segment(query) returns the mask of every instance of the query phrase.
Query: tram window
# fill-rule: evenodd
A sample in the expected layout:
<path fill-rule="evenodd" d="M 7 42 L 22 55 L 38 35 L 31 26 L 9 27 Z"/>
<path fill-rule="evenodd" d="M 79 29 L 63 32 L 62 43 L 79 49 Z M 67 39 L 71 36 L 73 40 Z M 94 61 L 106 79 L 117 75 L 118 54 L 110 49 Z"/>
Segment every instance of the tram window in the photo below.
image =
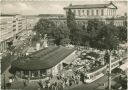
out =
<path fill-rule="evenodd" d="M 100 74 L 100 72 L 98 72 L 93 75 L 96 76 Z"/>
<path fill-rule="evenodd" d="M 89 77 L 87 76 L 85 76 L 85 79 L 89 79 Z"/>
<path fill-rule="evenodd" d="M 111 66 L 113 68 L 115 66 L 119 64 L 120 63 L 116 63 Z"/>
<path fill-rule="evenodd" d="M 91 75 L 90 78 L 93 78 L 94 76 L 95 75 Z"/>

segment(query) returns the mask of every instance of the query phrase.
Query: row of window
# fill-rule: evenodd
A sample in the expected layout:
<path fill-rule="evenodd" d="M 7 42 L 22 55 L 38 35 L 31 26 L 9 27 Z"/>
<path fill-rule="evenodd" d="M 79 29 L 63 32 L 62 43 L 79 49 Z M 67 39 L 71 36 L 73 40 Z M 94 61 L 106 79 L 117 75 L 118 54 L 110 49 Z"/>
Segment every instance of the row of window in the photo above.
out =
<path fill-rule="evenodd" d="M 101 74 L 103 71 L 104 70 L 106 69 L 102 68 L 101 70 L 91 75 L 90 74 L 90 79 L 96 76 Z"/>
<path fill-rule="evenodd" d="M 76 23 L 82 25 L 87 25 L 88 21 L 89 20 L 76 20 Z M 116 21 L 115 19 L 114 24 L 118 26 L 120 26 L 118 25 L 123 26 L 123 21 Z M 54 23 L 57 25 L 64 24 L 68 23 L 65 21 L 60 21 L 62 22 L 58 21 L 54 21 Z M 110 20 L 106 20 L 104 21 L 106 25 L 107 24 L 108 24 L 112 21 Z"/>
<path fill-rule="evenodd" d="M 119 65 L 119 62 L 117 62 L 113 64 L 112 63 L 111 68 L 114 68 Z"/>
<path fill-rule="evenodd" d="M 78 15 L 81 16 L 82 14 L 85 15 L 85 13 L 88 13 L 86 14 L 87 16 L 92 15 L 93 17 L 94 13 L 94 10 L 86 10 L 88 12 L 84 12 L 86 11 L 84 10 L 77 10 L 78 11 Z M 101 15 L 102 17 L 104 14 L 104 9 L 101 9 Z M 100 15 L 99 11 L 100 12 L 99 10 L 98 10 L 96 10 L 96 15 Z M 76 10 L 74 10 L 73 9 L 74 14 L 76 14 Z"/>
<path fill-rule="evenodd" d="M 4 43 L 0 43 L 0 52 L 4 52 L 2 51 L 6 50 L 7 46 L 6 42 L 2 42 Z"/>

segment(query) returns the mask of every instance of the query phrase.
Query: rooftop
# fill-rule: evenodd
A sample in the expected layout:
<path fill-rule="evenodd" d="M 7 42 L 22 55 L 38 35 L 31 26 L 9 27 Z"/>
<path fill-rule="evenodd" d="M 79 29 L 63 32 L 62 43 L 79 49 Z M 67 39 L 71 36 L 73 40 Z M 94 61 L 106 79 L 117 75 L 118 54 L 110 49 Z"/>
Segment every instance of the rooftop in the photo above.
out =
<path fill-rule="evenodd" d="M 37 16 L 46 16 L 44 17 L 53 16 L 58 16 L 63 17 L 65 15 L 63 14 L 40 14 Z"/>
<path fill-rule="evenodd" d="M 21 15 L 19 14 L 3 14 L 3 12 L 0 16 L 7 17 L 7 16 L 10 17 L 18 15 Z"/>
<path fill-rule="evenodd" d="M 107 4 L 93 4 L 81 5 L 71 5 L 67 7 L 63 8 L 66 9 L 84 9 L 97 8 L 106 8 L 111 5 L 113 5 L 117 10 L 117 7 L 111 2 Z"/>
<path fill-rule="evenodd" d="M 50 47 L 49 47 L 45 49 L 40 50 L 26 57 L 20 58 L 17 60 L 13 62 L 12 63 L 12 67 L 13 67 L 24 70 L 37 70 L 44 69 L 48 69 L 56 65 L 60 62 L 66 57 L 71 54 L 74 50 L 75 49 L 72 49 L 60 46 L 52 46 Z"/>

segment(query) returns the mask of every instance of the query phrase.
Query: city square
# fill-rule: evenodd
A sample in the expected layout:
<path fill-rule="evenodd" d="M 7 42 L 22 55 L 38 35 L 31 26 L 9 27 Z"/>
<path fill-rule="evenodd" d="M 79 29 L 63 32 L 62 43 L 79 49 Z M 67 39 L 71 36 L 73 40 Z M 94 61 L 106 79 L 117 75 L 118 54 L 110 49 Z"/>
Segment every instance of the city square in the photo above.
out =
<path fill-rule="evenodd" d="M 27 90 L 127 90 L 127 74 L 128 70 L 127 49 L 128 45 L 127 40 L 127 11 L 125 10 L 127 6 L 127 1 L 106 1 L 98 2 L 96 1 L 92 3 L 91 1 L 74 1 L 50 1 L 12 2 L 2 1 L 0 8 L 3 8 L 1 13 L 0 24 L 0 49 L 1 71 L 1 89 L 6 90 L 10 89 Z M 19 5 L 19 9 L 13 8 L 17 6 Z M 9 5 L 12 5 L 10 9 Z"/>

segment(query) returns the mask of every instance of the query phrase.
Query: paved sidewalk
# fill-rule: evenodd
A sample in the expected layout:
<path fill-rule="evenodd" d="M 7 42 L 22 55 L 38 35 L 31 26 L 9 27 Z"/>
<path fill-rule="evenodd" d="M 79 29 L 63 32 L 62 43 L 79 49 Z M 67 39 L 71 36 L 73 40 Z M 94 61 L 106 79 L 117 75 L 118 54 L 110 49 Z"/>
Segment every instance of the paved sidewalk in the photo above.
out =
<path fill-rule="evenodd" d="M 64 90 L 68 90 L 79 86 L 83 84 L 81 81 L 79 84 L 77 84 L 70 86 L 64 88 Z"/>

